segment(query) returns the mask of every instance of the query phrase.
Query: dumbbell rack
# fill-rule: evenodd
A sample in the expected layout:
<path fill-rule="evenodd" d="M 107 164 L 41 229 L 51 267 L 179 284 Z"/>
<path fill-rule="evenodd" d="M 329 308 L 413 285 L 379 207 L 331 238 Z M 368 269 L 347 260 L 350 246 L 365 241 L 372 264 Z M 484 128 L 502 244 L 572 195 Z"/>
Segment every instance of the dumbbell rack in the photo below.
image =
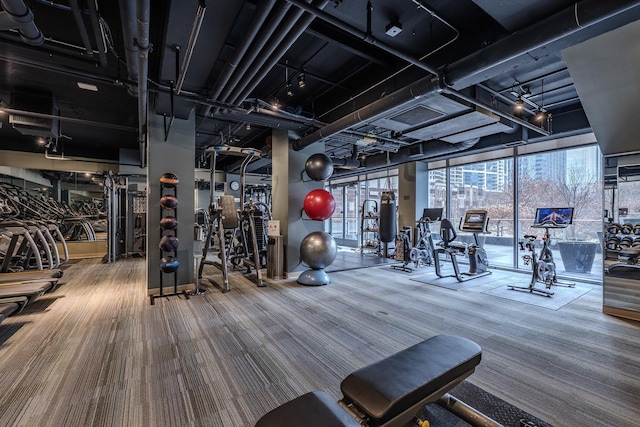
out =
<path fill-rule="evenodd" d="M 159 293 L 150 296 L 151 305 L 154 305 L 155 298 L 169 297 L 174 296 L 184 295 L 185 299 L 189 299 L 189 294 L 185 291 L 178 291 L 178 284 L 177 269 L 170 273 L 160 272 Z M 168 186 L 161 182 L 160 189 L 161 187 L 160 197 L 167 196 L 172 196 L 177 198 L 177 185 Z M 169 293 L 164 293 L 164 275 L 173 275 L 173 292 Z M 159 248 L 160 252 L 160 259 L 169 255 L 177 258 L 177 251 L 165 251 L 161 248 Z M 173 236 L 177 237 L 177 228 L 170 230 L 164 230 L 160 226 L 160 240 L 164 236 L 166 231 L 171 232 Z M 160 220 L 164 217 L 168 210 L 160 206 Z M 177 219 L 178 213 L 177 206 L 171 211 Z"/>
<path fill-rule="evenodd" d="M 606 231 L 604 240 L 605 246 L 605 261 L 618 261 L 620 251 L 630 247 L 640 247 L 640 223 L 635 225 L 628 223 L 618 224 L 620 223 L 611 223 L 606 226 Z"/>

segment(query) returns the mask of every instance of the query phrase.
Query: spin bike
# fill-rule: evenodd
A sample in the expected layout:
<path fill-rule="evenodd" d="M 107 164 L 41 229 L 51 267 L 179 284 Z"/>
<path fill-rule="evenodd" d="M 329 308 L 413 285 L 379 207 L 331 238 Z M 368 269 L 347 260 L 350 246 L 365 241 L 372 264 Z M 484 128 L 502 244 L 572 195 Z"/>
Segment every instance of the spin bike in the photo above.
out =
<path fill-rule="evenodd" d="M 400 238 L 401 242 L 402 264 L 391 265 L 392 268 L 401 270 L 407 272 L 411 272 L 422 266 L 429 266 L 433 264 L 434 260 L 434 253 L 433 249 L 434 245 L 430 224 L 440 221 L 443 210 L 442 208 L 425 208 L 422 217 L 416 222 L 417 238 L 416 246 L 412 246 L 410 232 L 410 227 L 406 227 L 401 232 Z M 413 263 L 413 268 L 408 264 Z"/>
<path fill-rule="evenodd" d="M 531 253 L 522 256 L 525 265 L 531 265 L 532 269 L 532 275 L 530 283 L 526 286 L 521 286 L 509 285 L 508 289 L 515 290 L 527 291 L 532 293 L 536 292 L 545 296 L 550 297 L 555 293 L 550 290 L 552 285 L 558 285 L 570 287 L 574 287 L 576 283 L 557 280 L 556 267 L 551 249 L 551 238 L 549 233 L 549 229 L 567 228 L 568 223 L 558 223 L 552 220 L 548 220 L 540 223 L 533 224 L 531 228 L 542 228 L 546 231 L 542 239 L 543 245 L 538 255 L 536 254 L 535 247 L 536 235 L 524 235 L 525 240 L 519 242 L 520 250 L 527 250 Z M 545 285 L 545 290 L 535 286 L 539 282 Z"/>

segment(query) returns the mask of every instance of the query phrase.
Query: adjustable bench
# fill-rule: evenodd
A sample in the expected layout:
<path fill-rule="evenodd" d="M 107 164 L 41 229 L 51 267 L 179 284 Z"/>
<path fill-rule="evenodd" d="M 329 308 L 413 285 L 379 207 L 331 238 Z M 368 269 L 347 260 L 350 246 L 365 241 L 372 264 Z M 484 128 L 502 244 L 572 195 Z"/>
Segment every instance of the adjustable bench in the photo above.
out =
<path fill-rule="evenodd" d="M 422 407 L 429 403 L 436 402 L 445 396 L 447 392 L 474 372 L 481 359 L 481 348 L 475 343 L 467 339 L 455 336 L 440 335 L 431 338 L 354 372 L 342 381 L 341 388 L 344 398 L 336 403 L 327 393 L 320 391 L 311 392 L 294 399 L 265 414 L 257 423 L 255 427 L 296 426 L 348 427 L 367 426 L 403 426 L 415 419 Z"/>

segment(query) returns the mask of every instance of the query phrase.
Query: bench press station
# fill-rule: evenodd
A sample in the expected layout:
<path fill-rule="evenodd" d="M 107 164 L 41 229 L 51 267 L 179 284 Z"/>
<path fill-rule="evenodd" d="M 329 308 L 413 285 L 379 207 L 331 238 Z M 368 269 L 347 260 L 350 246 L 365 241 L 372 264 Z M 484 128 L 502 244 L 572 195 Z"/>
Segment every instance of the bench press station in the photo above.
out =
<path fill-rule="evenodd" d="M 325 392 L 315 391 L 304 394 L 268 412 L 256 423 L 255 427 L 297 426 L 348 427 L 369 426 L 400 427 L 414 423 L 421 427 L 427 427 L 429 422 L 420 420 L 417 415 L 426 404 L 437 402 L 456 415 L 475 426 L 499 426 L 501 425 L 447 393 L 474 372 L 481 359 L 481 348 L 474 342 L 458 336 L 438 335 L 358 370 L 347 376 L 341 383 L 342 399 L 337 403 Z"/>

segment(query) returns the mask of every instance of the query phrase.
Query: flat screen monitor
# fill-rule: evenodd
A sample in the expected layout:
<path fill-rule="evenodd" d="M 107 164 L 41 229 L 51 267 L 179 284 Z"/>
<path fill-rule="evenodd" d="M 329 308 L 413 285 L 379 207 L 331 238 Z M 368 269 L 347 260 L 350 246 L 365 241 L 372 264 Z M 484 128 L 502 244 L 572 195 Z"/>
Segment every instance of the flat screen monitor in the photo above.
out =
<path fill-rule="evenodd" d="M 465 214 L 460 230 L 470 232 L 486 232 L 488 223 L 488 212 L 485 210 L 467 210 Z"/>
<path fill-rule="evenodd" d="M 564 207 L 562 208 L 537 208 L 535 218 L 534 225 L 543 225 L 547 224 L 554 225 L 566 226 L 572 224 L 574 209 L 573 207 Z"/>
<path fill-rule="evenodd" d="M 438 221 L 442 219 L 443 208 L 424 208 L 422 218 L 424 220 L 434 221 Z"/>

